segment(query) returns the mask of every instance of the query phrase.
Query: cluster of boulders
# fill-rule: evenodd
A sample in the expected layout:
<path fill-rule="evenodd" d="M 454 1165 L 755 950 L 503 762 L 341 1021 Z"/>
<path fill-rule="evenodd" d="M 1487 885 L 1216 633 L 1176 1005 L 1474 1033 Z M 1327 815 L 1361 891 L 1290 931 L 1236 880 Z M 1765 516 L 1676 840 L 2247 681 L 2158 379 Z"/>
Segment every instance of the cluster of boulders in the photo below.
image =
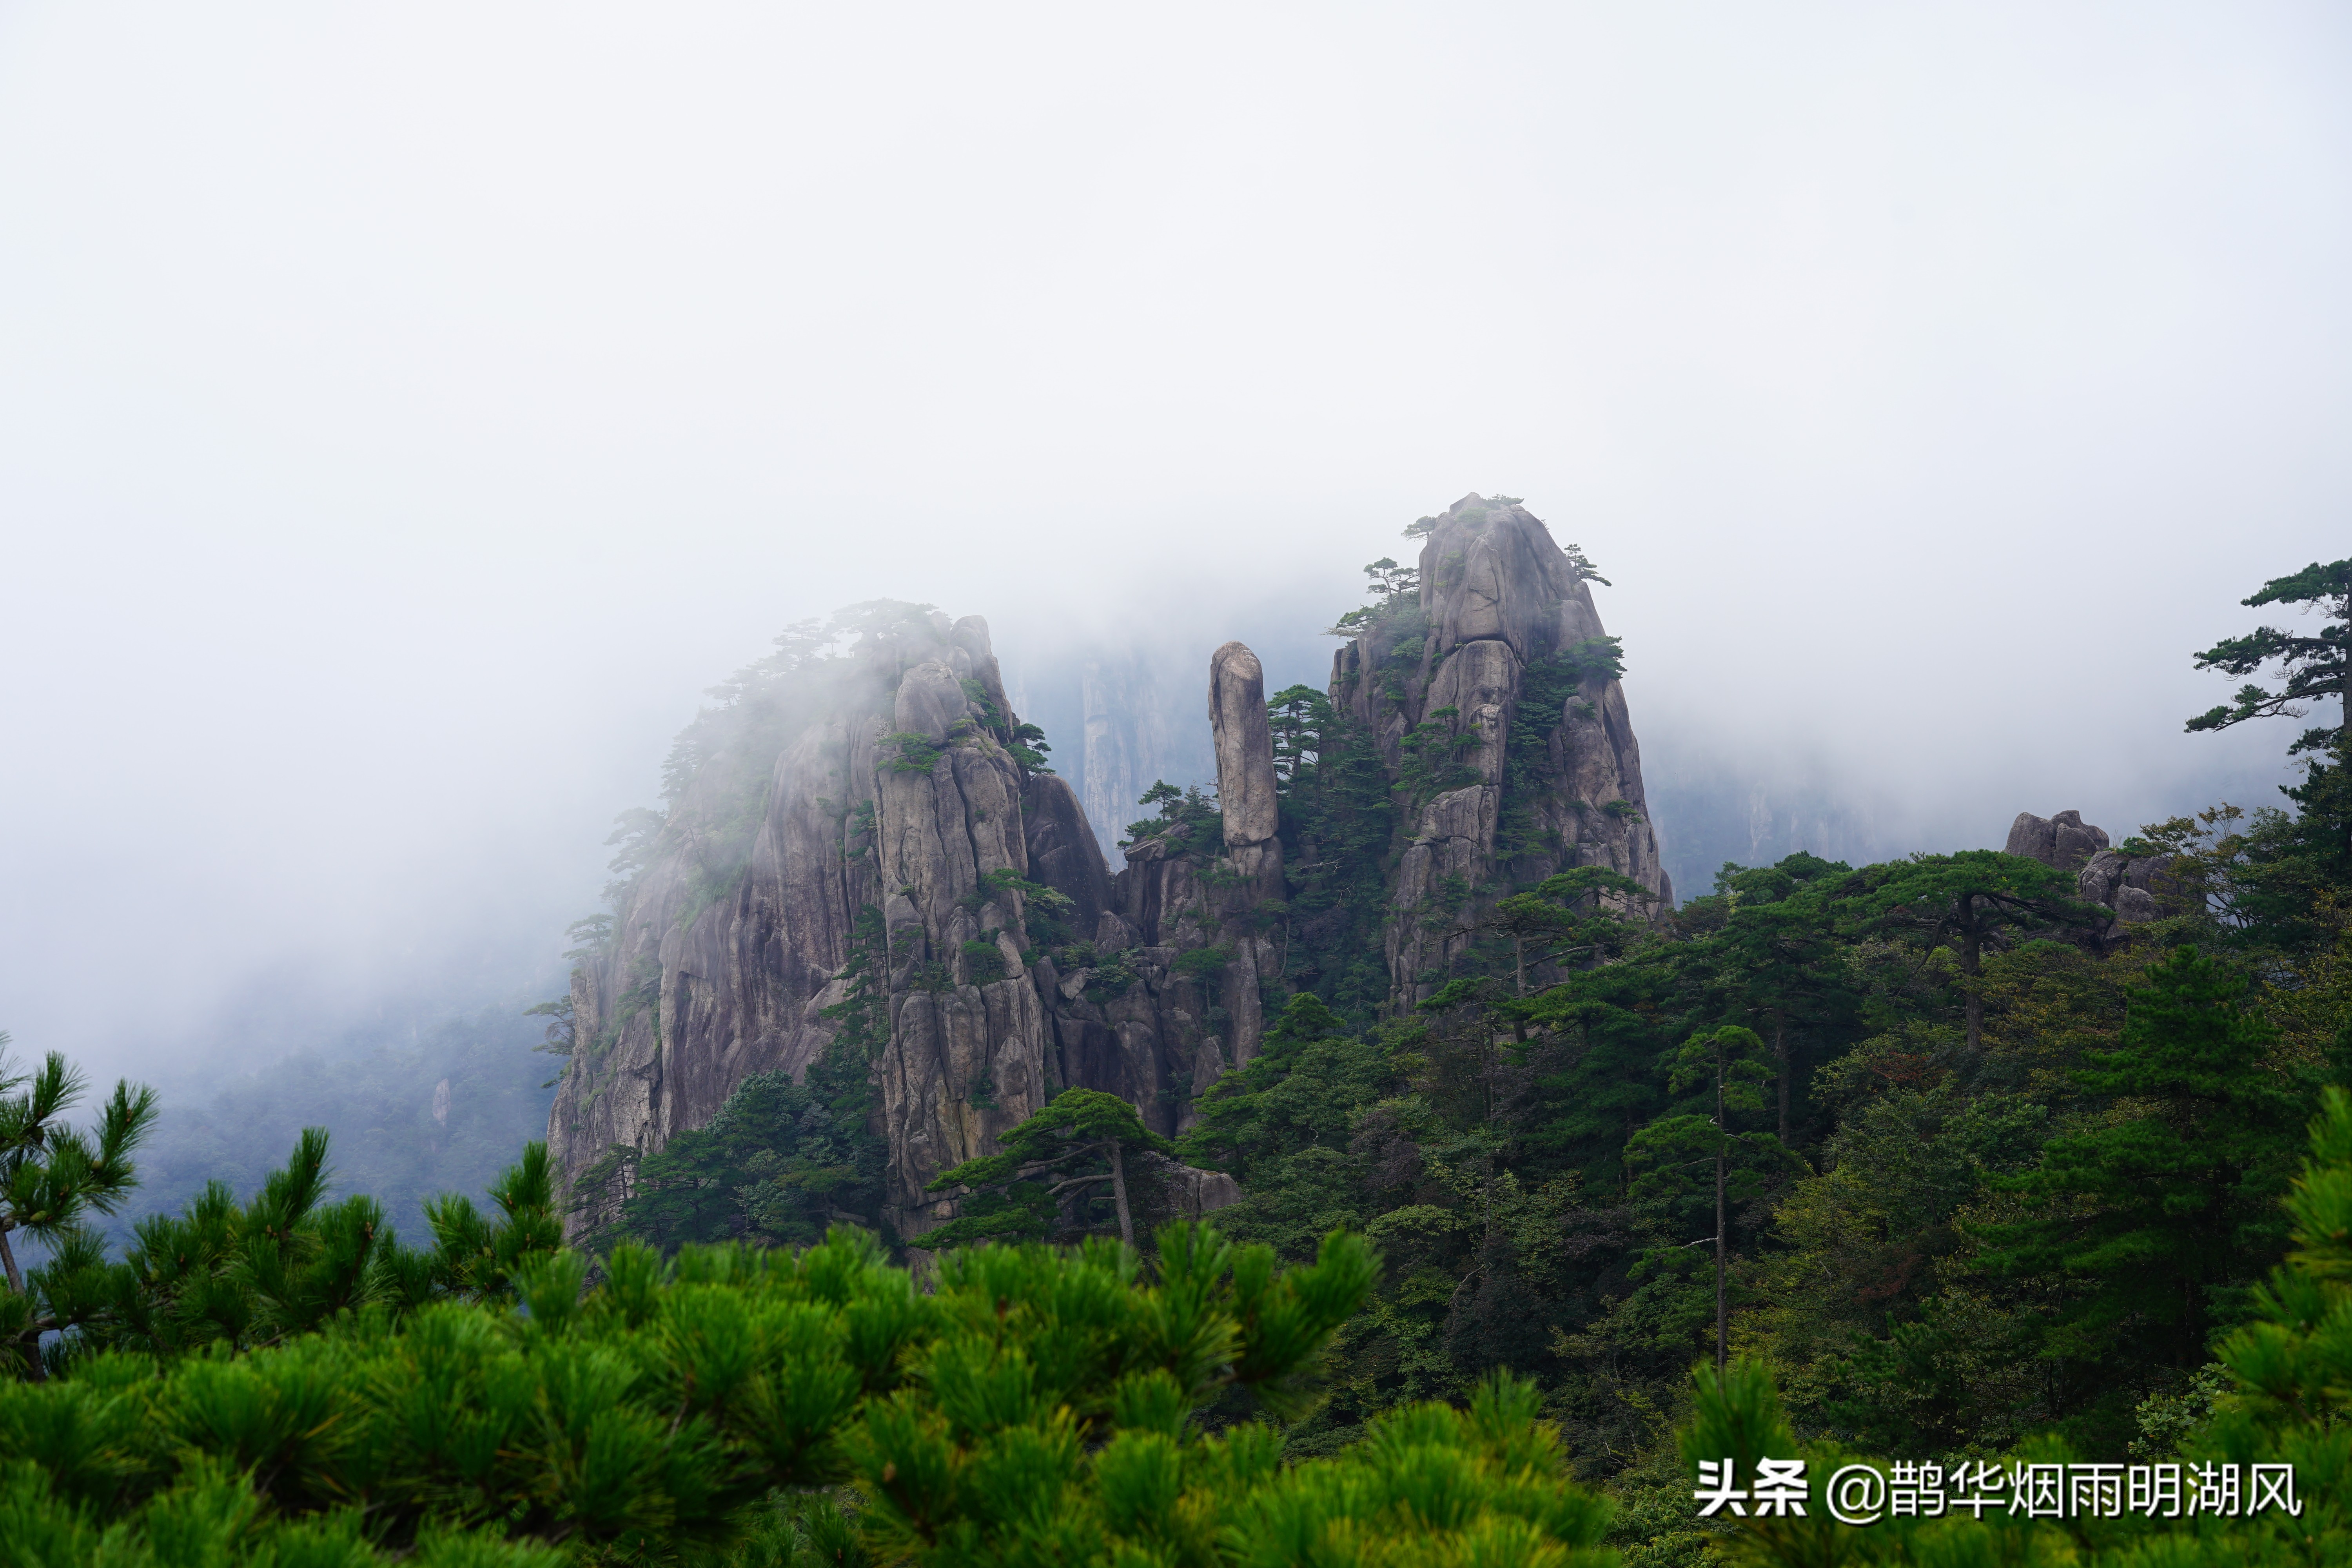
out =
<path fill-rule="evenodd" d="M 2060 869 L 2076 871 L 2077 895 L 2082 901 L 2108 910 L 2116 922 L 2139 924 L 2154 920 L 2164 912 L 2160 900 L 2171 890 L 2172 856 L 2132 856 L 2114 848 L 2105 829 L 2084 822 L 2079 810 L 2065 810 L 2047 818 L 2021 812 L 2011 824 L 2005 852 L 2035 860 Z"/>

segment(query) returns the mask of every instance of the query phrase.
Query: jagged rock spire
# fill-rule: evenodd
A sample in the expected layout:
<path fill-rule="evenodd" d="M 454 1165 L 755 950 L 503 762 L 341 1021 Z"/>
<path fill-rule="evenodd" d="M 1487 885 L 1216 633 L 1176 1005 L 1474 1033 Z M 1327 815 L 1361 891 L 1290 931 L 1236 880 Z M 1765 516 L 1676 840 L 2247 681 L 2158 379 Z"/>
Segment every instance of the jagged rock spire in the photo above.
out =
<path fill-rule="evenodd" d="M 1261 662 L 1246 646 L 1234 640 L 1219 647 L 1210 660 L 1209 713 L 1214 737 L 1225 858 L 1235 877 L 1217 897 L 1220 929 L 1234 928 L 1221 990 L 1231 1022 L 1233 1066 L 1245 1065 L 1256 1056 L 1265 1030 L 1263 998 L 1267 985 L 1278 983 L 1284 964 L 1280 931 L 1265 930 L 1255 917 L 1261 908 L 1286 897 L 1282 848 L 1278 837 L 1280 806 Z"/>
<path fill-rule="evenodd" d="M 889 1144 L 884 1219 L 911 1238 L 951 1211 L 926 1184 L 1072 1086 L 1118 1095 L 1160 1133 L 1179 1132 L 1218 1076 L 1254 1058 L 1286 984 L 1286 879 L 1277 784 L 1261 661 L 1238 641 L 1210 657 L 1207 695 L 1220 796 L 1215 813 L 1182 797 L 1129 846 L 1116 879 L 1072 790 L 1017 753 L 1018 728 L 982 618 L 868 605 L 855 660 L 834 660 L 797 735 L 703 764 L 677 800 L 602 951 L 573 975 L 576 1051 L 551 1114 L 550 1142 L 569 1180 L 617 1145 L 652 1153 L 677 1131 L 705 1124 L 747 1077 L 781 1068 L 798 1075 L 846 1036 L 871 1061 L 875 1131 Z M 1408 810 L 1382 936 L 1395 1003 L 1418 1002 L 1462 963 L 1493 900 L 1565 866 L 1609 866 L 1663 900 L 1672 894 L 1661 867 L 1622 691 L 1580 565 L 1522 506 L 1470 496 L 1433 521 L 1415 600 L 1392 604 L 1339 655 L 1331 697 L 1374 736 Z"/>
<path fill-rule="evenodd" d="M 1673 900 L 1642 784 L 1639 752 L 1610 645 L 1582 574 L 1542 522 L 1522 506 L 1471 494 L 1433 521 L 1419 561 L 1418 604 L 1381 614 L 1335 657 L 1330 699 L 1369 728 L 1406 795 L 1408 837 L 1392 886 L 1385 946 L 1394 994 L 1401 1005 L 1422 1000 L 1459 970 L 1494 900 L 1570 866 L 1606 866 L 1641 885 L 1662 909 Z M 1429 784 L 1429 758 L 1445 759 L 1442 776 Z"/>

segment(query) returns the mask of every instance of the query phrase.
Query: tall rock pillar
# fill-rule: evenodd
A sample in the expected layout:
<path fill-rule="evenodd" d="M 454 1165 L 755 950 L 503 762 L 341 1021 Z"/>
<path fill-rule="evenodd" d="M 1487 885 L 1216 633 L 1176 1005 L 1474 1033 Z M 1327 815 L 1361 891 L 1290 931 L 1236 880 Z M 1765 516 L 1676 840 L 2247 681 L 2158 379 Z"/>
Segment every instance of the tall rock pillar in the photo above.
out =
<path fill-rule="evenodd" d="M 1279 829 L 1279 801 L 1261 662 L 1248 647 L 1236 640 L 1221 646 L 1210 658 L 1209 713 L 1215 749 L 1226 873 L 1218 890 L 1218 925 L 1233 953 L 1222 983 L 1223 1005 L 1230 1015 L 1233 1066 L 1244 1066 L 1255 1057 L 1264 1036 L 1264 989 L 1278 983 L 1284 964 L 1280 914 L 1286 891 Z"/>

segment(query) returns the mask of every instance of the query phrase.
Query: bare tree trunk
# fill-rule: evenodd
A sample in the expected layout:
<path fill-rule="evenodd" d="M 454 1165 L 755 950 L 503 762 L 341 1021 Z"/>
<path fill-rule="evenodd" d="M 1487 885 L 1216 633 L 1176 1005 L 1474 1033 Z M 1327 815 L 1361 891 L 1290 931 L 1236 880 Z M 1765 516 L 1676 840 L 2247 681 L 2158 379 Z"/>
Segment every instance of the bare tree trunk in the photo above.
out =
<path fill-rule="evenodd" d="M 1123 1148 L 1115 1139 L 1110 1145 L 1109 1155 L 1115 1201 L 1122 1241 L 1130 1247 L 1134 1247 L 1135 1238 L 1123 1168 Z"/>
<path fill-rule="evenodd" d="M 1981 936 L 1975 918 L 1972 900 L 1965 897 L 1962 900 L 1962 924 L 1961 967 L 1964 976 L 1965 998 L 1966 1045 L 1972 1057 L 1980 1049 L 1982 1026 L 1982 998 L 1979 980 L 1981 966 Z"/>
<path fill-rule="evenodd" d="M 1727 1127 L 1725 1122 L 1725 1095 L 1724 1074 L 1719 1064 L 1717 1088 L 1717 1124 L 1718 1129 L 1718 1150 L 1716 1164 L 1716 1207 L 1717 1211 L 1716 1268 L 1717 1365 L 1719 1378 L 1727 1365 L 1727 1321 L 1726 1279 Z"/>
<path fill-rule="evenodd" d="M 19 1295 L 24 1294 L 24 1284 L 19 1267 L 7 1242 L 5 1229 L 0 1229 L 0 1268 L 4 1268 L 10 1290 Z M 28 1348 L 28 1379 L 35 1382 L 46 1382 L 46 1370 L 41 1359 L 38 1331 L 33 1335 Z"/>

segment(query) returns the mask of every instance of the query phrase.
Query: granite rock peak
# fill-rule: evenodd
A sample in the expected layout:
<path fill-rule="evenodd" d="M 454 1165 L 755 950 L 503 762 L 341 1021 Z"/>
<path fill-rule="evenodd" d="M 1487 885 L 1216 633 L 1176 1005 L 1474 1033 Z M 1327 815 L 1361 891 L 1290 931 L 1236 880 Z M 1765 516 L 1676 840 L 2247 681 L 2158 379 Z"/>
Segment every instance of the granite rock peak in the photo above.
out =
<path fill-rule="evenodd" d="M 847 650 L 789 652 L 759 703 L 742 702 L 726 744 L 685 746 L 668 812 L 652 818 L 607 930 L 572 977 L 575 1049 L 550 1117 L 551 1147 L 568 1181 L 615 1149 L 644 1154 L 711 1119 L 746 1078 L 780 1069 L 798 1078 L 845 1039 L 866 1052 L 873 1126 L 888 1150 L 880 1222 L 912 1240 L 958 1210 L 928 1184 L 1072 1086 L 1119 1095 L 1163 1135 L 1189 1127 L 1199 1095 L 1257 1052 L 1294 984 L 1286 806 L 1260 658 L 1240 641 L 1215 648 L 1205 669 L 1215 792 L 1154 787 L 1110 867 L 1084 803 L 1025 742 L 983 619 L 883 602 L 856 611 Z M 1364 945 L 1390 976 L 1388 1008 L 1407 1009 L 1467 961 L 1482 914 L 1500 896 L 1569 866 L 1603 866 L 1631 879 L 1645 909 L 1672 901 L 1647 807 L 1615 649 L 1594 611 L 1582 563 L 1521 505 L 1472 495 L 1428 522 L 1417 582 L 1365 621 L 1335 659 L 1328 700 L 1371 735 L 1394 785 L 1396 833 L 1381 855 L 1387 911 Z M 1231 1179 L 1177 1167 L 1162 1184 L 1178 1210 L 1201 1213 L 1234 1197 Z M 607 1192 L 572 1216 L 575 1233 L 600 1223 Z"/>

